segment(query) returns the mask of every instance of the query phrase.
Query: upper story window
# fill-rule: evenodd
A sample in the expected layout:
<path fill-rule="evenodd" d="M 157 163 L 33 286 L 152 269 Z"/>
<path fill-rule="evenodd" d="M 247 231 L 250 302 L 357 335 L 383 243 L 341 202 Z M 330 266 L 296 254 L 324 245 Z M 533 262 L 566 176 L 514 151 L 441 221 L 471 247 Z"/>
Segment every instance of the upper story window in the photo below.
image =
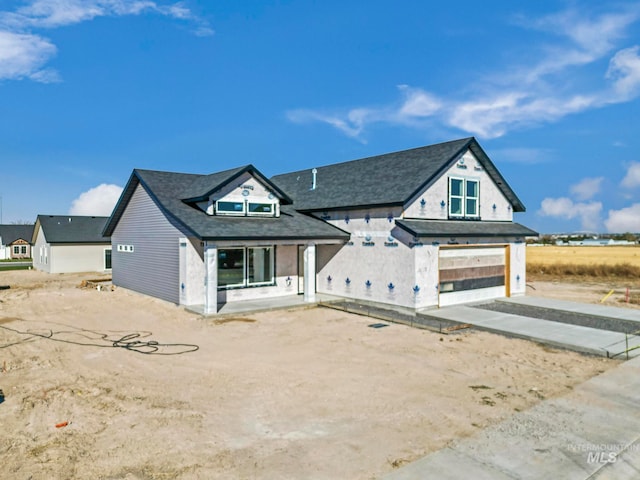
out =
<path fill-rule="evenodd" d="M 450 177 L 449 180 L 449 216 L 454 217 L 479 217 L 479 181 L 467 179 Z"/>
<path fill-rule="evenodd" d="M 276 204 L 267 202 L 263 203 L 244 201 L 224 201 L 220 200 L 215 202 L 215 215 L 222 215 L 245 216 L 270 216 L 272 217 L 277 215 Z"/>
<path fill-rule="evenodd" d="M 217 201 L 216 204 L 216 213 L 220 214 L 243 215 L 245 211 L 244 208 L 244 202 Z"/>

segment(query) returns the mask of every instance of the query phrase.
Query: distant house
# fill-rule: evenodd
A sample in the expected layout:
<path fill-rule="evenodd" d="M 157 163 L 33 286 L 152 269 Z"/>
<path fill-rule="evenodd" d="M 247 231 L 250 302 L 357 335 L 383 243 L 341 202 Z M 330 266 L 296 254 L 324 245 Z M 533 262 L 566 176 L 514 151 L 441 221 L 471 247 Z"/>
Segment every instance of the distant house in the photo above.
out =
<path fill-rule="evenodd" d="M 109 217 L 81 216 L 69 216 L 39 215 L 33 228 L 32 242 L 33 248 L 33 268 L 50 273 L 91 272 L 102 272 L 111 270 L 111 243 L 109 237 L 105 237 L 101 234 Z"/>
<path fill-rule="evenodd" d="M 34 225 L 0 225 L 0 260 L 11 259 L 27 259 L 31 258 L 31 241 Z"/>
<path fill-rule="evenodd" d="M 513 213 L 525 211 L 522 203 L 474 138 L 464 139 L 266 178 L 252 165 L 207 175 L 201 175 L 143 170 L 134 170 L 104 231 L 113 243 L 113 284 L 187 306 L 201 306 L 205 314 L 216 313 L 221 304 L 277 296 L 303 294 L 306 301 L 313 301 L 317 293 L 418 309 L 526 294 L 525 237 L 538 235 L 533 230 L 513 222 Z"/>

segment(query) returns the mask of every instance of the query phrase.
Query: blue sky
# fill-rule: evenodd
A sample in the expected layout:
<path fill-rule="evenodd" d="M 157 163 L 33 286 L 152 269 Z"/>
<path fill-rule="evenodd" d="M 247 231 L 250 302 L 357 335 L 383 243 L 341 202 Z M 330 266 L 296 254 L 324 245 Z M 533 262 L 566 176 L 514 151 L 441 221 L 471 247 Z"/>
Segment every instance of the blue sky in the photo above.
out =
<path fill-rule="evenodd" d="M 414 1 L 298 1 L 28 0 L 0 2 L 0 191 L 3 223 L 35 220 L 36 214 L 108 214 L 134 167 L 206 174 L 253 162 L 266 176 L 471 136 L 476 137 L 528 209 L 515 220 L 541 232 L 640 232 L 640 1 L 480 1 L 436 2 Z"/>

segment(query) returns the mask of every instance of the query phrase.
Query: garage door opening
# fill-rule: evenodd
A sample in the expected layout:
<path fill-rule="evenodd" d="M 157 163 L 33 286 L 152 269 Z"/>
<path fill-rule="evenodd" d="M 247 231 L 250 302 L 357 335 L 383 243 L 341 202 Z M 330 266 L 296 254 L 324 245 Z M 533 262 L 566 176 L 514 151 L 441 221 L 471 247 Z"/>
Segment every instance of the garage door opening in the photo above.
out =
<path fill-rule="evenodd" d="M 504 297 L 508 296 L 508 246 L 499 245 L 497 246 L 487 246 L 441 247 L 439 253 L 439 306 L 445 306 Z"/>

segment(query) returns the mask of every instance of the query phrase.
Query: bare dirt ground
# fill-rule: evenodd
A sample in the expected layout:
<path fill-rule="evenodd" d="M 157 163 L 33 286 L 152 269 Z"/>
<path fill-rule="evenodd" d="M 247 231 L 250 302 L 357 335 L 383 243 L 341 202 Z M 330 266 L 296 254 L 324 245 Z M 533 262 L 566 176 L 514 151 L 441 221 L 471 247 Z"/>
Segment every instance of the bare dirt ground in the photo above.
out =
<path fill-rule="evenodd" d="M 0 285 L 12 286 L 0 292 L 0 357 L 0 386 L 6 399 L 0 405 L 0 477 L 8 479 L 372 479 L 548 398 L 565 394 L 577 384 L 618 364 L 614 361 L 551 349 L 529 342 L 471 330 L 447 336 L 394 324 L 380 329 L 367 327 L 376 320 L 333 310 L 317 308 L 256 314 L 223 321 L 199 317 L 171 304 L 121 289 L 102 291 L 76 288 L 80 281 L 97 275 L 49 275 L 33 271 L 0 272 Z M 139 346 L 142 352 L 112 346 L 113 342 L 135 333 L 122 341 L 152 341 L 175 345 Z M 544 294 L 540 286 L 529 293 Z"/>
<path fill-rule="evenodd" d="M 640 309 L 640 281 L 636 280 L 629 281 L 625 280 L 570 280 L 559 278 L 552 280 L 539 280 L 543 277 L 528 276 L 532 280 L 527 282 L 527 296 L 538 296 L 563 300 L 597 304 L 625 308 Z"/>

